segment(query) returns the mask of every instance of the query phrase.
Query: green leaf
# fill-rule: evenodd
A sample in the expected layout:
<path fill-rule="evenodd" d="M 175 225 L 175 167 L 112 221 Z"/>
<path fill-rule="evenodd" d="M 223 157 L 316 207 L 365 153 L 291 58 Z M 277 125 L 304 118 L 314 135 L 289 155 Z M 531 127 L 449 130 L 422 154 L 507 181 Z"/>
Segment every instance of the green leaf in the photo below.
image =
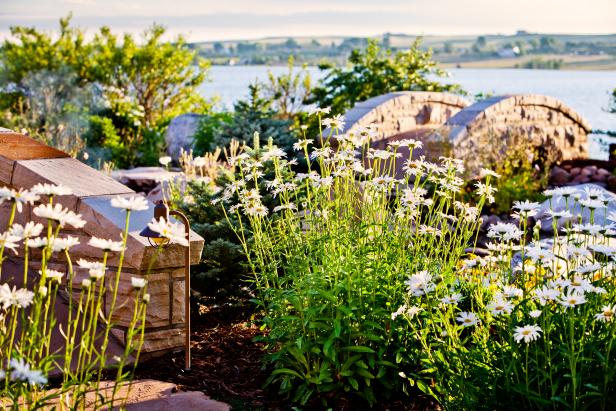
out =
<path fill-rule="evenodd" d="M 303 379 L 304 377 L 296 371 L 291 369 L 285 368 L 280 368 L 273 371 L 272 370 L 272 375 L 280 375 L 278 374 L 292 375 L 298 378 Z"/>
<path fill-rule="evenodd" d="M 376 352 L 372 349 L 368 347 L 364 346 L 349 346 L 345 347 L 342 347 L 341 350 L 353 352 L 368 353 L 374 353 Z"/>
<path fill-rule="evenodd" d="M 349 377 L 348 380 L 350 384 L 353 388 L 353 389 L 357 391 L 359 389 L 359 385 L 357 380 L 355 378 L 351 377 Z"/>

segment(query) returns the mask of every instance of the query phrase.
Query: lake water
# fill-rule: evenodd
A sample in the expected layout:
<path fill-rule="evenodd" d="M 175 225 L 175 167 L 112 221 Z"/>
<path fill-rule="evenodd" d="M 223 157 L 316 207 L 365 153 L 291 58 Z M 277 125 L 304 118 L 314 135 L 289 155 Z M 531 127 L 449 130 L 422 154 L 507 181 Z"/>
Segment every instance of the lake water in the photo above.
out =
<path fill-rule="evenodd" d="M 616 71 L 568 71 L 509 69 L 450 69 L 451 77 L 445 80 L 459 84 L 472 95 L 479 93 L 504 94 L 527 93 L 548 95 L 557 98 L 585 117 L 594 129 L 616 131 L 616 114 L 608 113 L 607 109 L 610 99 L 610 91 L 616 87 Z M 248 85 L 256 80 L 267 80 L 268 69 L 277 75 L 286 72 L 286 67 L 247 66 L 213 66 L 210 71 L 210 82 L 201 87 L 201 92 L 205 97 L 219 96 L 220 108 L 232 108 L 234 102 L 247 96 Z M 596 136 L 592 136 L 590 149 L 592 158 L 606 158 L 607 154 L 601 147 Z M 308 68 L 314 83 L 324 74 L 315 67 Z"/>

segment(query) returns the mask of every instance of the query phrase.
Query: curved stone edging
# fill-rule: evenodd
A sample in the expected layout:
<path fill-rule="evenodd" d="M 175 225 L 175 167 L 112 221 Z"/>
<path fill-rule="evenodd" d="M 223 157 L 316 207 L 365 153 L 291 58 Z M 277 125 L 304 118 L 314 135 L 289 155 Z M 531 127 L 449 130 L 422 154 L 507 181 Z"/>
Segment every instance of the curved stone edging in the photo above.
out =
<path fill-rule="evenodd" d="M 588 135 L 592 128 L 582 116 L 560 101 L 550 96 L 528 94 L 496 96 L 480 101 L 460 111 L 443 124 L 443 134 L 453 151 L 454 156 L 464 160 L 467 170 L 476 172 L 481 168 L 497 159 L 515 139 L 520 138 L 535 147 L 541 147 L 546 158 L 557 161 L 588 157 Z"/>
<path fill-rule="evenodd" d="M 378 124 L 377 137 L 372 141 L 378 141 L 408 131 L 415 129 L 419 126 L 424 127 L 429 126 L 438 127 L 461 110 L 470 104 L 466 99 L 454 94 L 438 92 L 404 91 L 400 92 L 394 92 L 375 97 L 358 103 L 345 114 L 347 132 L 351 132 L 357 129 L 374 123 Z"/>
<path fill-rule="evenodd" d="M 452 127 L 449 134 L 450 140 L 454 141 L 465 136 L 469 130 L 479 123 L 486 120 L 497 119 L 499 115 L 506 115 L 515 107 L 524 107 L 531 106 L 542 107 L 559 112 L 576 124 L 588 134 L 592 131 L 590 124 L 579 114 L 559 100 L 549 96 L 529 94 L 522 94 L 518 95 L 505 95 L 492 97 L 479 101 L 457 113 L 446 121 L 444 125 Z"/>

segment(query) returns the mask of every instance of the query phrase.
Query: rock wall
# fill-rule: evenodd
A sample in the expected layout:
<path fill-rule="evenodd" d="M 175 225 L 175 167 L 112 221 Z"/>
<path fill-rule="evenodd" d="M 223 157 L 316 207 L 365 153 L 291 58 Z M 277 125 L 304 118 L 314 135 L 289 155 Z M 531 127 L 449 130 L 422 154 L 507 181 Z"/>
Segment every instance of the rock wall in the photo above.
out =
<path fill-rule="evenodd" d="M 414 151 L 414 156 L 424 155 L 431 159 L 436 159 L 443 154 L 463 159 L 471 176 L 488 163 L 498 160 L 508 145 L 515 141 L 525 140 L 535 147 L 542 147 L 550 158 L 556 161 L 588 157 L 588 135 L 592 129 L 584 118 L 561 102 L 551 97 L 539 95 L 512 95 L 498 96 L 479 101 L 469 106 L 467 102 L 458 96 L 447 93 L 429 92 L 397 92 L 379 96 L 357 104 L 345 114 L 347 132 L 374 123 L 377 127 L 377 136 L 372 143 L 373 148 L 384 148 L 388 142 L 405 138 L 419 139 L 425 144 L 423 149 Z M 400 171 L 404 158 L 396 161 L 396 168 Z"/>
<path fill-rule="evenodd" d="M 454 156 L 465 160 L 470 170 L 477 170 L 487 162 L 496 160 L 512 140 L 521 138 L 529 142 L 531 146 L 543 148 L 552 160 L 558 161 L 588 157 L 588 141 L 587 136 L 591 131 L 591 127 L 580 115 L 558 100 L 547 96 L 537 95 L 504 95 L 490 98 L 480 101 L 461 111 L 446 121 L 443 128 L 443 133 L 448 139 L 452 147 Z"/>
<path fill-rule="evenodd" d="M 93 169 L 62 152 L 39 143 L 26 136 L 8 131 L 0 132 L 0 186 L 28 189 L 38 183 L 48 183 L 67 186 L 72 189 L 73 195 L 58 197 L 55 201 L 81 215 L 87 222 L 83 228 L 78 230 L 67 228 L 61 231 L 61 235 L 70 235 L 78 238 L 81 243 L 71 249 L 71 258 L 75 261 L 80 258 L 101 260 L 103 252 L 86 244 L 91 236 L 119 240 L 125 224 L 125 215 L 123 210 L 111 207 L 110 201 L 115 195 L 131 196 L 137 193 L 105 174 Z M 154 204 L 150 204 L 150 209 L 131 213 L 127 246 L 118 292 L 118 307 L 113 314 L 115 328 L 111 331 L 120 341 L 124 341 L 124 332 L 132 316 L 132 304 L 122 304 L 134 298 L 130 277 L 140 277 L 148 280 L 148 291 L 152 297 L 147 309 L 145 339 L 142 353 L 151 354 L 184 346 L 185 301 L 184 262 L 185 248 L 178 245 L 171 245 L 163 249 L 155 259 L 150 271 L 148 267 L 157 252 L 139 232 L 152 220 Z M 204 241 L 199 235 L 191 231 L 190 236 L 191 253 L 191 265 L 199 262 Z M 109 291 L 119 263 L 119 255 L 111 253 L 108 261 L 107 282 Z M 24 224 L 30 220 L 45 223 L 32 213 L 32 206 L 25 206 L 23 212 L 18 214 L 15 223 Z M 75 272 L 73 283 L 74 291 L 78 294 L 82 279 L 87 277 L 87 271 L 74 266 Z M 50 268 L 64 272 L 68 271 L 67 263 L 61 254 L 57 254 Z M 9 221 L 10 204 L 6 202 L 0 205 L 0 224 Z M 31 270 L 40 269 L 40 251 L 31 250 Z M 0 232 L 6 229 L 0 225 Z"/>
<path fill-rule="evenodd" d="M 346 125 L 345 130 L 350 131 L 367 126 L 373 123 L 377 125 L 377 137 L 374 141 L 382 140 L 401 133 L 413 130 L 419 127 L 438 127 L 469 104 L 465 99 L 453 94 L 436 92 L 406 92 L 395 92 L 375 97 L 357 104 L 345 114 Z"/>

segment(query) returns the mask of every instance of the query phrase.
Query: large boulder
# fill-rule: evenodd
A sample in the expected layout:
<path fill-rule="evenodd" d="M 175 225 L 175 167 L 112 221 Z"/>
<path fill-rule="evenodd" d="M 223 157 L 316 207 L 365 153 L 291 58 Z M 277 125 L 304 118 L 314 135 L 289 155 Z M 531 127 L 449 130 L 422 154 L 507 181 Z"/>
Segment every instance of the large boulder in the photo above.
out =
<path fill-rule="evenodd" d="M 200 121 L 203 116 L 195 113 L 188 113 L 176 117 L 170 122 L 165 135 L 165 139 L 167 146 L 167 152 L 172 158 L 176 159 L 179 157 L 181 149 L 188 151 L 193 147 L 194 137 Z"/>

